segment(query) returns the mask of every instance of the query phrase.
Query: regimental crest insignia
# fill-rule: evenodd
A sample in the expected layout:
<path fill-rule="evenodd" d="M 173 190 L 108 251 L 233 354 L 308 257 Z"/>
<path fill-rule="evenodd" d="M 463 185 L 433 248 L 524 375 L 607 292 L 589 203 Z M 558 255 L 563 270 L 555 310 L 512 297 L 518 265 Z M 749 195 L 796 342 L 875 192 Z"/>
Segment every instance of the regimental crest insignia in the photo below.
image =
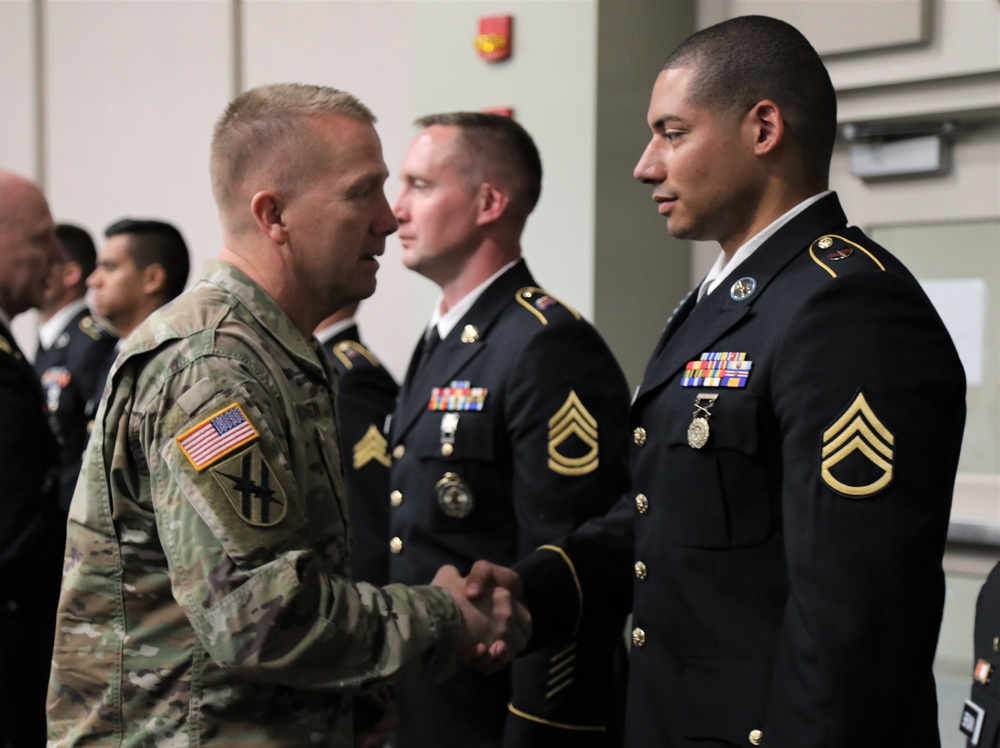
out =
<path fill-rule="evenodd" d="M 549 422 L 548 443 L 548 465 L 551 470 L 562 475 L 573 476 L 587 475 L 598 467 L 599 459 L 598 423 L 585 407 L 575 392 L 571 390 L 566 400 Z"/>
<path fill-rule="evenodd" d="M 246 523 L 258 527 L 271 527 L 280 523 L 287 513 L 287 499 L 280 483 L 273 481 L 273 473 L 257 446 L 218 464 L 210 471 L 224 491 L 236 512 Z"/>
<path fill-rule="evenodd" d="M 391 466 L 391 459 L 387 450 L 387 441 L 375 424 L 370 424 L 365 434 L 353 447 L 353 466 L 355 470 L 359 470 L 373 460 L 387 468 Z"/>
<path fill-rule="evenodd" d="M 849 497 L 862 498 L 873 496 L 888 486 L 893 479 L 894 436 L 876 415 L 861 391 L 843 414 L 824 432 L 821 456 L 821 477 L 824 483 L 836 492 Z"/>

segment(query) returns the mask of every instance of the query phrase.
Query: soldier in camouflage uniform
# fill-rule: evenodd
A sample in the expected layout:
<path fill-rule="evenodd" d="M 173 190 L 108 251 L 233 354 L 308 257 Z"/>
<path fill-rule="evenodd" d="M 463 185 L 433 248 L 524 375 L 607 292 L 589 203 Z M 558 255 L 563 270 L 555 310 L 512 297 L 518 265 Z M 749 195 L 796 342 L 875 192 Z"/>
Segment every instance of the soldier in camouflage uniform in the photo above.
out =
<path fill-rule="evenodd" d="M 462 583 L 454 570 L 443 570 L 433 586 L 381 588 L 348 581 L 350 531 L 335 422 L 335 378 L 311 331 L 333 309 L 374 292 L 378 256 L 396 225 L 382 190 L 387 174 L 371 113 L 350 94 L 311 86 L 274 85 L 248 91 L 232 103 L 215 129 L 211 171 L 226 242 L 218 264 L 171 306 L 154 313 L 130 336 L 111 374 L 72 504 L 48 703 L 50 745 L 287 746 L 354 746 L 353 702 L 406 670 L 421 669 L 438 678 L 449 675 L 459 654 L 492 643 L 492 653 L 521 648 L 528 632 L 527 618 L 503 596 L 475 608 L 460 593 Z"/>

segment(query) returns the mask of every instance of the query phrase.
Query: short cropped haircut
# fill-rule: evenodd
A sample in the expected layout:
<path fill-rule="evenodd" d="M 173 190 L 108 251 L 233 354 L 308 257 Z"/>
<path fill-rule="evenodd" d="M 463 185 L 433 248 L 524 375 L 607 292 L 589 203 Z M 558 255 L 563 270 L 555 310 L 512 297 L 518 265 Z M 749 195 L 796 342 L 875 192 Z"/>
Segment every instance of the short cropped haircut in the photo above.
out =
<path fill-rule="evenodd" d="M 509 197 L 513 210 L 524 221 L 536 206 L 541 193 L 542 165 L 538 149 L 528 132 L 512 118 L 498 114 L 479 112 L 452 112 L 424 116 L 416 120 L 416 126 L 427 128 L 435 125 L 456 127 L 459 131 L 456 141 L 468 163 L 469 178 L 477 184 L 493 179 L 513 191 Z"/>
<path fill-rule="evenodd" d="M 127 249 L 130 257 L 138 269 L 142 270 L 154 263 L 163 267 L 165 272 L 165 280 L 162 294 L 167 302 L 183 292 L 189 273 L 189 256 L 187 246 L 179 230 L 171 224 L 158 220 L 125 218 L 115 222 L 106 228 L 104 233 L 107 238 L 119 235 L 127 235 L 128 239 Z"/>
<path fill-rule="evenodd" d="M 836 134 L 837 103 L 835 91 L 826 68 L 815 49 L 799 31 L 784 21 L 764 16 L 741 16 L 720 23 L 697 32 L 678 46 L 664 64 L 663 69 L 685 68 L 695 71 L 688 85 L 690 103 L 718 112 L 746 113 L 760 100 L 771 99 L 781 107 L 787 132 L 801 154 L 807 175 L 827 180 Z"/>
<path fill-rule="evenodd" d="M 96 266 L 96 249 L 95 244 L 89 232 L 76 225 L 65 223 L 56 224 L 55 231 L 57 239 L 69 261 L 77 263 L 81 268 L 81 286 L 85 280 L 94 270 Z"/>
<path fill-rule="evenodd" d="M 228 227 L 238 231 L 241 219 L 244 223 L 250 218 L 231 214 L 240 205 L 248 205 L 253 193 L 264 188 L 275 189 L 288 197 L 326 167 L 319 149 L 314 147 L 310 120 L 323 115 L 341 115 L 373 125 L 376 120 L 371 111 L 352 94 L 325 86 L 285 83 L 265 85 L 246 91 L 231 102 L 215 125 L 211 147 L 210 169 L 213 194 Z M 258 169 L 268 169 L 265 183 L 248 187 L 244 182 Z"/>

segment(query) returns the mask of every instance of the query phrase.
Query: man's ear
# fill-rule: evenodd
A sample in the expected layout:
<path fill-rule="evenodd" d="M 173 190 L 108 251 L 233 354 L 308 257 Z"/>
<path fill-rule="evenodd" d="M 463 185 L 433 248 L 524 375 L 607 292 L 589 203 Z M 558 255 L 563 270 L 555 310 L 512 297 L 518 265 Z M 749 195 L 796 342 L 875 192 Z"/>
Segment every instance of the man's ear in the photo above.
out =
<path fill-rule="evenodd" d="M 70 260 L 63 265 L 62 281 L 65 288 L 70 288 L 82 283 L 84 279 L 82 267 L 80 263 Z"/>
<path fill-rule="evenodd" d="M 480 186 L 479 199 L 479 205 L 477 221 L 477 225 L 484 225 L 497 220 L 504 212 L 507 208 L 509 203 L 509 197 L 489 183 L 484 183 Z"/>
<path fill-rule="evenodd" d="M 158 263 L 152 263 L 143 269 L 141 274 L 142 278 L 141 284 L 143 292 L 148 296 L 160 294 L 164 288 L 166 280 L 166 272 L 163 266 Z"/>
<path fill-rule="evenodd" d="M 251 200 L 251 211 L 259 230 L 273 242 L 279 244 L 284 244 L 287 240 L 287 230 L 284 213 L 285 205 L 284 201 L 280 194 L 272 190 L 264 190 L 256 193 Z"/>
<path fill-rule="evenodd" d="M 754 132 L 754 145 L 756 155 L 764 155 L 772 152 L 784 140 L 784 122 L 783 113 L 779 105 L 771 100 L 762 100 L 755 105 L 747 115 Z"/>

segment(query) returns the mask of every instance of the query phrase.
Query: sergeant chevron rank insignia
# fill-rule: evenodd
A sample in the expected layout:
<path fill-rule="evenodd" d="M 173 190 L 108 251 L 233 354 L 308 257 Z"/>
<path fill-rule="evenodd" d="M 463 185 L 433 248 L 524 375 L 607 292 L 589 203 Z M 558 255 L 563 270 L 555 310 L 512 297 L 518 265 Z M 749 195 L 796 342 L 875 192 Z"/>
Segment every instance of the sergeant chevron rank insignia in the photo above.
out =
<path fill-rule="evenodd" d="M 585 475 L 595 470 L 598 466 L 599 460 L 598 423 L 584 406 L 575 392 L 571 390 L 565 402 L 549 421 L 548 444 L 548 465 L 551 470 L 562 475 L 573 476 Z"/>
<path fill-rule="evenodd" d="M 821 478 L 833 490 L 848 497 L 863 498 L 876 494 L 891 483 L 893 474 L 894 436 L 875 414 L 863 393 L 859 393 L 851 404 L 837 420 L 823 434 L 823 444 L 821 454 Z"/>
<path fill-rule="evenodd" d="M 281 484 L 276 482 L 272 485 L 272 472 L 260 451 L 258 445 L 253 448 L 219 463 L 210 471 L 223 489 L 237 514 L 248 524 L 259 527 L 270 527 L 278 524 L 285 517 L 287 510 L 287 501 Z"/>
<path fill-rule="evenodd" d="M 373 460 L 388 468 L 391 464 L 391 459 L 388 454 L 387 447 L 387 441 L 375 424 L 370 424 L 365 434 L 353 447 L 353 466 L 355 470 L 359 470 Z"/>

